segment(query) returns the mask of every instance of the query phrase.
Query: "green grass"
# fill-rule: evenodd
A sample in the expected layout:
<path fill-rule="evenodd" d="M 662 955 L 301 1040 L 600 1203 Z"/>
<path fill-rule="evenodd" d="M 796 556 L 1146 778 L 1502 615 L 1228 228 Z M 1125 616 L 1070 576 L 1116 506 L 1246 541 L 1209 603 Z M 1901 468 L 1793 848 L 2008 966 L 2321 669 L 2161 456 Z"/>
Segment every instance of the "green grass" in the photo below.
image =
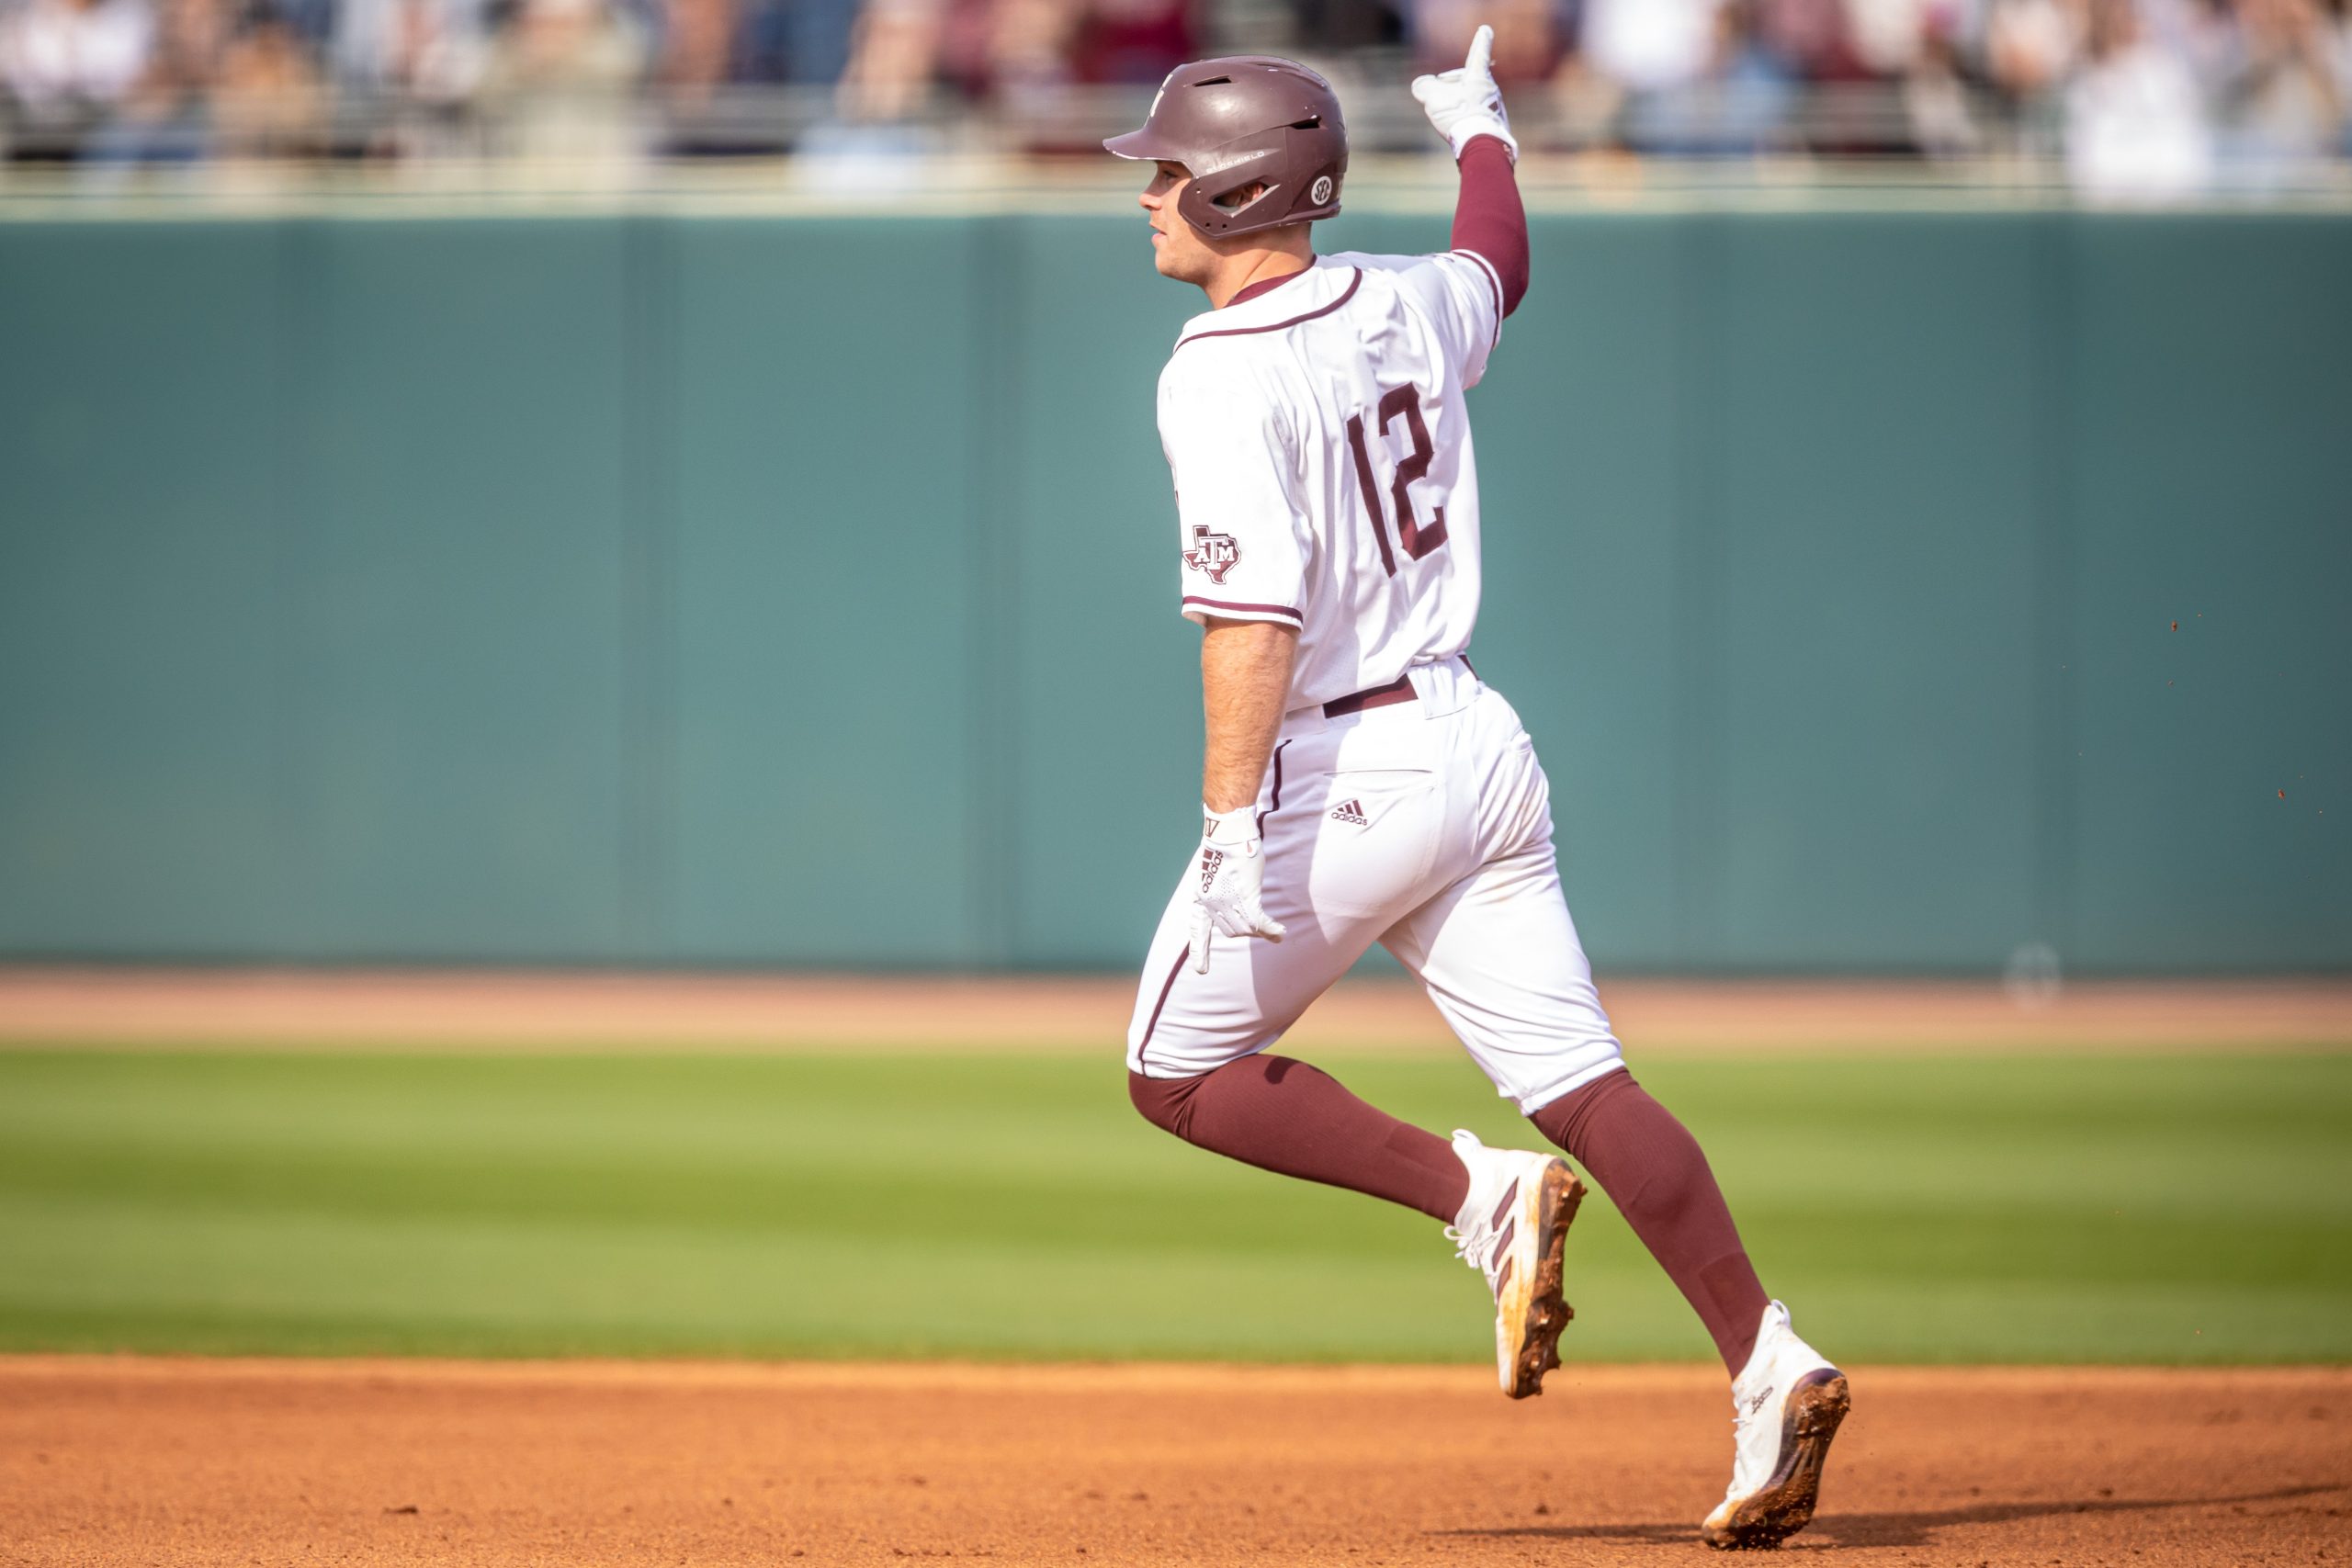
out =
<path fill-rule="evenodd" d="M 1116 1058 L 231 1055 L 0 1052 L 0 1348 L 199 1352 L 1481 1359 L 1489 1352 L 1482 1286 L 1419 1215 L 1230 1165 L 1151 1131 L 1129 1111 Z M 1764 1276 L 1817 1344 L 1853 1360 L 2237 1361 L 2352 1359 L 2352 1055 L 1668 1061 L 1641 1072 L 1706 1144 Z M 1702 1358 L 1708 1350 L 1692 1317 L 1605 1202 L 1594 1201 L 1571 1238 L 1572 1355 L 1586 1359 Z M 1525 1143 L 1530 1134 L 1461 1061 L 1332 1058 L 1352 1088 L 1423 1124 Z"/>

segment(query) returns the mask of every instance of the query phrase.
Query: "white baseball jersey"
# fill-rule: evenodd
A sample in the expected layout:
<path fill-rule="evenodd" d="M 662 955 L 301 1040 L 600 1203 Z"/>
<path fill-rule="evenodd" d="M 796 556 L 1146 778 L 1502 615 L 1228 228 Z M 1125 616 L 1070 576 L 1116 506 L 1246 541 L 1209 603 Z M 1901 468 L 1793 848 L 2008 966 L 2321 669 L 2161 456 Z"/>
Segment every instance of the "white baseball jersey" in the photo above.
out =
<path fill-rule="evenodd" d="M 1284 940 L 1213 939 L 1209 972 L 1196 973 L 1190 942 L 1199 861 L 1178 878 L 1146 961 L 1128 1034 L 1128 1067 L 1153 1078 L 1193 1077 L 1271 1044 L 1376 941 L 1414 974 L 1498 1089 L 1528 1113 L 1623 1065 L 1557 876 L 1546 779 L 1515 710 L 1458 657 L 1471 639 L 1480 592 L 1478 496 L 1464 392 L 1480 379 L 1499 323 L 1500 288 L 1484 258 L 1462 253 L 1419 258 L 1337 254 L 1270 291 L 1190 321 L 1159 383 L 1159 427 L 1179 494 L 1184 614 L 1281 622 L 1301 628 L 1290 701 L 1257 799 L 1266 911 L 1288 929 Z M 1330 714 L 1320 704 L 1408 678 L 1414 700 Z"/>
<path fill-rule="evenodd" d="M 1501 323 L 1501 286 L 1485 258 L 1462 252 L 1421 256 L 1332 255 L 1267 292 L 1188 321 L 1159 384 L 1159 427 L 1178 497 L 1182 612 L 1187 615 L 1279 622 L 1301 629 L 1287 709 L 1305 707 L 1395 682 L 1408 668 L 1463 653 L 1470 644 L 1480 596 L 1478 488 L 1464 393 L 1481 378 Z"/>

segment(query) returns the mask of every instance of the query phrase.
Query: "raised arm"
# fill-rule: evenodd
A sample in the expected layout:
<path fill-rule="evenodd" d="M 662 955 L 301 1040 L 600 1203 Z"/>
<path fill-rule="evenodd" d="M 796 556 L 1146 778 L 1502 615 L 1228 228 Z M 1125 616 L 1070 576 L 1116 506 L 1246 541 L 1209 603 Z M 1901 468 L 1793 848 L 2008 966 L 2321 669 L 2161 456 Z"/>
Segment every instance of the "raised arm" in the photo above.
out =
<path fill-rule="evenodd" d="M 1462 182 L 1452 232 L 1452 248 L 1475 253 L 1494 265 L 1501 288 L 1503 314 L 1510 315 L 1525 296 L 1530 279 L 1530 243 L 1525 210 L 1516 185 L 1514 165 L 1509 147 L 1497 137 L 1483 134 L 1468 143 L 1458 159 Z"/>
<path fill-rule="evenodd" d="M 1503 314 L 1509 315 L 1525 295 L 1530 276 L 1530 252 L 1525 211 L 1515 181 L 1516 145 L 1491 69 L 1492 28 L 1479 27 L 1462 68 L 1417 78 L 1411 87 L 1433 125 L 1453 148 L 1461 174 L 1461 186 L 1452 235 L 1452 248 L 1478 254 L 1493 266 L 1501 288 Z"/>

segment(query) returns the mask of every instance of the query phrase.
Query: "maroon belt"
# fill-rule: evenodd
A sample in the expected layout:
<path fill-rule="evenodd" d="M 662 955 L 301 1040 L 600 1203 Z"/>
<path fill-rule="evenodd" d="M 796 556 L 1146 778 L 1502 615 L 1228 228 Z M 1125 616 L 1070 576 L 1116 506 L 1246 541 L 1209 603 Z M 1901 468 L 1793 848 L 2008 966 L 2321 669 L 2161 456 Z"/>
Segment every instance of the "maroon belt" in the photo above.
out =
<path fill-rule="evenodd" d="M 1327 717 L 1338 717 L 1371 709 L 1415 700 L 1416 694 L 1408 677 L 1399 677 L 1396 682 L 1359 692 L 1325 703 L 1321 710 Z"/>

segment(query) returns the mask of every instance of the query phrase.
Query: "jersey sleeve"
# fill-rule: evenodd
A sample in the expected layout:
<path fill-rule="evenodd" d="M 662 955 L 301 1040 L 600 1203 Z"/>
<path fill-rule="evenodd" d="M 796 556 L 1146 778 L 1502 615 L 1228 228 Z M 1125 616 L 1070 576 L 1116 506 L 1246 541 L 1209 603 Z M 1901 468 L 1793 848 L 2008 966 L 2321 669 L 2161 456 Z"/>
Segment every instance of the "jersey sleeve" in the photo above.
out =
<path fill-rule="evenodd" d="M 1211 616 L 1303 626 L 1306 547 L 1305 510 L 1298 502 L 1295 457 L 1272 400 L 1250 380 L 1215 379 L 1216 349 L 1193 348 L 1198 363 L 1173 362 L 1160 384 L 1159 416 L 1162 443 L 1176 491 L 1182 614 L 1204 625 Z"/>
<path fill-rule="evenodd" d="M 1435 254 L 1406 256 L 1352 254 L 1330 258 L 1334 264 L 1357 265 L 1389 272 L 1420 306 L 1464 388 L 1476 386 L 1498 343 L 1504 312 L 1503 285 L 1492 263 L 1472 251 L 1457 250 Z"/>

